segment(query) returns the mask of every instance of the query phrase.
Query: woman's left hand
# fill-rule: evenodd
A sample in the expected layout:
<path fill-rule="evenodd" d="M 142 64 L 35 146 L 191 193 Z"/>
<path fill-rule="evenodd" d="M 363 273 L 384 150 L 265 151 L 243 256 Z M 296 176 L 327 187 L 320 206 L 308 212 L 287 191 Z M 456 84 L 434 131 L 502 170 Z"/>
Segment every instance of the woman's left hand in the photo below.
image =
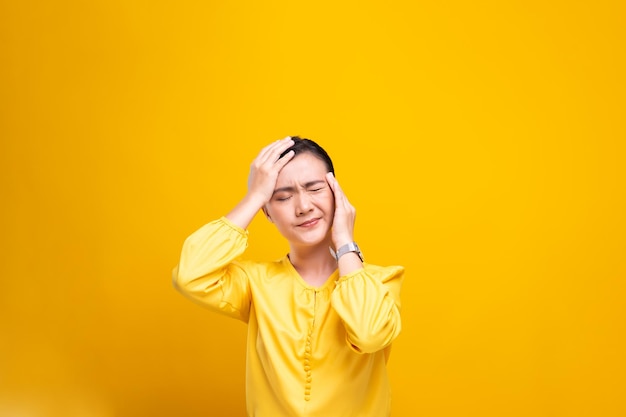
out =
<path fill-rule="evenodd" d="M 332 239 L 335 246 L 337 248 L 354 240 L 354 229 L 356 214 L 355 208 L 351 205 L 333 174 L 334 173 L 328 172 L 326 176 L 327 181 L 333 192 L 335 200 L 335 210 L 332 231 Z"/>

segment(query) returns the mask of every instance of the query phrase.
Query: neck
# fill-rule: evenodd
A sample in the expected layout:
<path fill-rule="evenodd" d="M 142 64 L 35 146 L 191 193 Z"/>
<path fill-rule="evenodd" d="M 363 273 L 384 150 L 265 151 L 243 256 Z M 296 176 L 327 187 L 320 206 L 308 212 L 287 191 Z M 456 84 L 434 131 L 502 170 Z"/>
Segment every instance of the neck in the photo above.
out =
<path fill-rule="evenodd" d="M 324 284 L 337 268 L 337 263 L 330 253 L 327 244 L 323 244 L 313 247 L 298 247 L 290 246 L 289 260 L 296 270 L 305 281 L 311 285 L 320 286 Z"/>

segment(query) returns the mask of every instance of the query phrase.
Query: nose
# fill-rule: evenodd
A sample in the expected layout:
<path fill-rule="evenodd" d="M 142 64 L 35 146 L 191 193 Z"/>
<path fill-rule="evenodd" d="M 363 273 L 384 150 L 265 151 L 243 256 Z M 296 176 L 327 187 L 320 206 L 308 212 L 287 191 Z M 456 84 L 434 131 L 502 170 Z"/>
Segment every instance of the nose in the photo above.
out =
<path fill-rule="evenodd" d="M 296 215 L 300 216 L 305 214 L 309 212 L 313 209 L 313 205 L 310 196 L 305 193 L 298 193 L 296 197 L 296 205 L 295 207 L 296 211 Z"/>

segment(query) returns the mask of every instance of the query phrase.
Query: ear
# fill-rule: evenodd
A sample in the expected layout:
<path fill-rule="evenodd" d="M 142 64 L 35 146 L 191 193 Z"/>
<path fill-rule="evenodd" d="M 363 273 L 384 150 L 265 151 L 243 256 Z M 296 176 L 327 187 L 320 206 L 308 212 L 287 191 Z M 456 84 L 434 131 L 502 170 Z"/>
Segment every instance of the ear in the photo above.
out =
<path fill-rule="evenodd" d="M 262 209 L 263 212 L 268 220 L 272 223 L 273 223 L 273 222 L 265 206 Z"/>

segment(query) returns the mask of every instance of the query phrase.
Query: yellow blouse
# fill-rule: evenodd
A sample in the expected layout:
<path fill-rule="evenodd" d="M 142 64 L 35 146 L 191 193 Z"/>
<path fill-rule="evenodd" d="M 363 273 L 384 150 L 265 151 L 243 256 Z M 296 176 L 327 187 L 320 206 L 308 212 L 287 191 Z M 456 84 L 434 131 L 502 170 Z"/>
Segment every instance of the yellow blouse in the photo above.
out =
<path fill-rule="evenodd" d="M 381 417 L 390 415 L 390 389 L 386 368 L 392 342 L 401 331 L 400 291 L 405 269 L 399 266 L 383 267 L 367 264 L 361 269 L 341 278 L 336 271 L 321 288 L 312 287 L 301 278 L 286 256 L 274 262 L 256 262 L 240 259 L 247 246 L 248 232 L 223 217 L 204 226 L 187 238 L 183 246 L 180 262 L 173 272 L 174 283 L 177 289 L 190 298 L 215 311 L 248 322 L 246 379 L 247 415 L 259 417 L 307 416 L 331 417 L 366 416 Z"/>

